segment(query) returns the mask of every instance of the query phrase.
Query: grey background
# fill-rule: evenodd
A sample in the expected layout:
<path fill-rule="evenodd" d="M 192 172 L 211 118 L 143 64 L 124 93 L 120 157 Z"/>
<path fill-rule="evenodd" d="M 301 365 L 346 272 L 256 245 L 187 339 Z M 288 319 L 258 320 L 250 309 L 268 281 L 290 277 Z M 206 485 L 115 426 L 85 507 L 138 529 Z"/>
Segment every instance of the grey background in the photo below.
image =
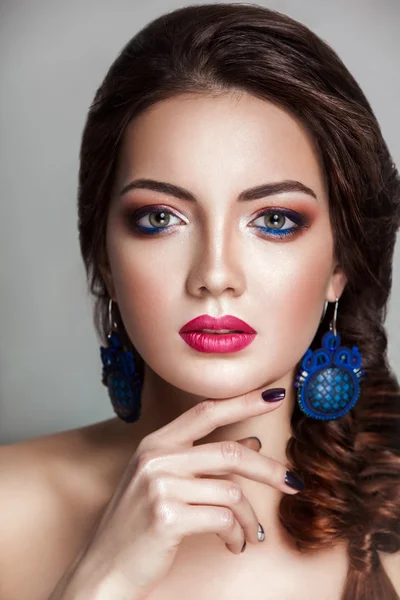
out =
<path fill-rule="evenodd" d="M 91 301 L 86 289 L 85 276 L 78 243 L 76 200 L 79 142 L 86 114 L 96 89 L 121 48 L 145 24 L 162 13 L 193 2 L 111 0 L 35 0 L 0 0 L 0 335 L 0 443 L 9 443 L 114 417 L 105 387 L 100 382 L 101 370 L 98 341 L 92 324 Z M 264 5 L 286 13 L 309 26 L 335 49 L 361 85 L 374 110 L 396 163 L 400 163 L 400 136 L 399 113 L 400 80 L 398 66 L 400 51 L 400 0 L 324 0 L 271 0 Z M 389 357 L 395 373 L 400 375 L 400 250 L 397 242 L 394 269 L 394 282 L 386 325 L 389 335 Z"/>

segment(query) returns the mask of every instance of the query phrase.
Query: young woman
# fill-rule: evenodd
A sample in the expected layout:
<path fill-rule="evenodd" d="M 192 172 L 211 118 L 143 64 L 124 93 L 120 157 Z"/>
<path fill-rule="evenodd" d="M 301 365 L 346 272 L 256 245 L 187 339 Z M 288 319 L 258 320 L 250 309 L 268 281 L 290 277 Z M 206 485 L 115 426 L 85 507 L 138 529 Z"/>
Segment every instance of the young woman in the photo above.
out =
<path fill-rule="evenodd" d="M 400 389 L 387 361 L 387 336 L 383 325 L 391 288 L 393 248 L 400 223 L 400 179 L 368 101 L 335 52 L 306 27 L 284 15 L 253 4 L 210 4 L 182 7 L 151 22 L 126 45 L 109 70 L 90 108 L 82 139 L 78 200 L 80 244 L 95 302 L 96 326 L 102 340 L 102 375 L 117 416 L 108 421 L 2 448 L 0 587 L 2 600 L 154 600 L 191 599 L 336 600 L 396 600 L 400 591 Z"/>

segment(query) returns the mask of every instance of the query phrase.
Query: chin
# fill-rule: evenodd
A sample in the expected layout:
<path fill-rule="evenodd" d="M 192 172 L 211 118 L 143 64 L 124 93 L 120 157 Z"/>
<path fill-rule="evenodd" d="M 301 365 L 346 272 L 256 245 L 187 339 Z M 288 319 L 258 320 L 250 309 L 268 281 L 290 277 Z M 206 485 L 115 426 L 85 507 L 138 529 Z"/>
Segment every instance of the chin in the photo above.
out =
<path fill-rule="evenodd" d="M 175 387 L 183 391 L 202 398 L 223 399 L 243 395 L 256 389 L 266 387 L 272 385 L 278 378 L 268 376 L 269 374 L 265 372 L 265 365 L 263 369 L 263 374 L 251 372 L 245 368 L 240 369 L 236 366 L 233 370 L 231 365 L 224 369 L 222 365 L 216 365 L 215 369 L 197 368 L 193 370 L 187 369 L 183 373 L 180 366 L 176 366 L 172 369 L 166 369 L 164 374 L 161 369 L 157 371 L 158 376 Z"/>

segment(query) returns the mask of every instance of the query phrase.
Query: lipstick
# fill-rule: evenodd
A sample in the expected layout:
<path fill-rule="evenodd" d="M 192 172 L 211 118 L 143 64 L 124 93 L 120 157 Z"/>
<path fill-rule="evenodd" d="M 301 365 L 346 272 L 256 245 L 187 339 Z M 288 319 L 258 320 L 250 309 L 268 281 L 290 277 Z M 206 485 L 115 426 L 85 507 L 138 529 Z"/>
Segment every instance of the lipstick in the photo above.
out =
<path fill-rule="evenodd" d="M 184 341 L 196 351 L 208 353 L 226 353 L 237 352 L 248 346 L 254 339 L 257 332 L 248 324 L 244 321 L 236 317 L 229 315 L 217 318 L 204 314 L 188 322 L 180 329 L 179 333 Z"/>

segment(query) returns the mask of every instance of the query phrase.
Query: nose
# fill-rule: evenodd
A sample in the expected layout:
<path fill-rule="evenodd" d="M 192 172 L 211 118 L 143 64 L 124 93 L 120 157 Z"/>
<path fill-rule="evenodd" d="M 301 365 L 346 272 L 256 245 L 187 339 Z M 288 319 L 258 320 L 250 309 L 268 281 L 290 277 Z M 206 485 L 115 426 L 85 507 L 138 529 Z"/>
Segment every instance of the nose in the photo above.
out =
<path fill-rule="evenodd" d="M 194 249 L 191 267 L 186 282 L 187 292 L 191 295 L 199 298 L 209 295 L 218 297 L 226 292 L 233 297 L 242 295 L 247 286 L 243 266 L 241 260 L 240 244 L 236 233 L 231 230 L 224 233 L 220 231 L 204 233 Z"/>

